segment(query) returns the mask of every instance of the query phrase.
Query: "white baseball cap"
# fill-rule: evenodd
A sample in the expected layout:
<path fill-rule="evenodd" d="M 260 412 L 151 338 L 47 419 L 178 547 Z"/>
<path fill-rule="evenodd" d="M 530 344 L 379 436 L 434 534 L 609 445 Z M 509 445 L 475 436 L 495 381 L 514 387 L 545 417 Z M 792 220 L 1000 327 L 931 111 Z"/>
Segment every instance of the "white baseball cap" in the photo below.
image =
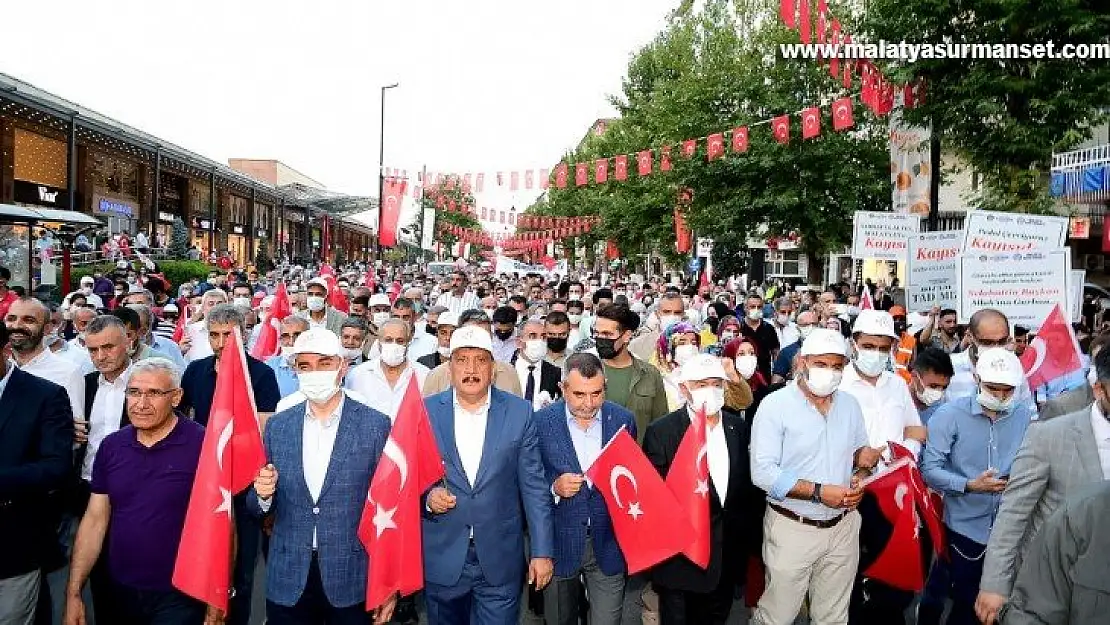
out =
<path fill-rule="evenodd" d="M 444 311 L 438 318 L 438 325 L 441 326 L 445 325 L 453 327 L 459 327 L 459 315 L 451 311 Z"/>
<path fill-rule="evenodd" d="M 683 364 L 680 370 L 680 382 L 686 382 L 710 379 L 727 379 L 727 375 L 722 364 L 720 359 L 709 354 L 699 354 Z"/>
<path fill-rule="evenodd" d="M 451 336 L 450 345 L 450 349 L 452 353 L 461 348 L 477 348 L 485 350 L 492 354 L 493 350 L 491 336 L 485 329 L 475 326 L 464 326 L 456 329 Z"/>
<path fill-rule="evenodd" d="M 92 276 L 85 276 L 81 278 L 80 283 L 82 285 L 92 285 L 96 282 Z"/>
<path fill-rule="evenodd" d="M 378 293 L 371 296 L 368 302 L 368 307 L 381 306 L 391 307 L 391 303 L 387 294 L 382 293 Z"/>
<path fill-rule="evenodd" d="M 852 334 L 859 333 L 876 336 L 885 336 L 894 339 L 899 338 L 895 331 L 893 318 L 889 312 L 871 309 L 865 309 L 860 312 L 855 321 L 852 327 Z"/>
<path fill-rule="evenodd" d="M 312 328 L 302 333 L 294 343 L 293 354 L 317 354 L 323 356 L 341 356 L 345 353 L 339 338 L 335 333 L 324 328 Z"/>
<path fill-rule="evenodd" d="M 1000 384 L 1012 387 L 1018 387 L 1024 378 L 1024 370 L 1017 356 L 1012 352 L 1004 348 L 990 348 L 980 351 L 975 366 L 975 372 L 981 382 Z"/>
<path fill-rule="evenodd" d="M 163 313 L 175 313 L 179 312 L 177 305 L 173 303 L 167 303 L 163 308 Z"/>
<path fill-rule="evenodd" d="M 803 340 L 800 350 L 800 356 L 823 355 L 833 354 L 847 357 L 848 347 L 846 340 L 840 333 L 826 328 L 819 327 L 814 329 L 808 337 Z"/>
<path fill-rule="evenodd" d="M 324 288 L 326 293 L 330 291 L 327 280 L 321 277 L 317 277 L 308 281 L 306 287 L 306 291 L 308 286 L 314 285 L 318 285 Z"/>

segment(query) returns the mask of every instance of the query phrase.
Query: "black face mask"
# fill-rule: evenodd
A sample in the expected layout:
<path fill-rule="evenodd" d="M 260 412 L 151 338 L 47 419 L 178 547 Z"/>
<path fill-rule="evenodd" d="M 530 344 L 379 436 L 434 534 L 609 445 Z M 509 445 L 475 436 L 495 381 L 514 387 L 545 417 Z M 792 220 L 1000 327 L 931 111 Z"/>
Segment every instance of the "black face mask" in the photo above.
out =
<path fill-rule="evenodd" d="M 437 336 L 437 332 L 438 328 L 426 324 L 425 329 L 428 335 Z"/>
<path fill-rule="evenodd" d="M 899 335 L 906 331 L 909 325 L 904 321 L 894 321 L 894 329 Z"/>
<path fill-rule="evenodd" d="M 568 344 L 568 338 L 547 338 L 546 341 L 549 351 L 557 353 L 561 353 L 564 352 Z"/>
<path fill-rule="evenodd" d="M 495 334 L 500 340 L 505 341 L 509 339 L 512 336 L 513 332 L 512 330 L 495 330 Z"/>
<path fill-rule="evenodd" d="M 623 347 L 618 350 L 616 346 L 616 341 L 619 339 L 595 337 L 595 342 L 599 358 L 603 360 L 610 360 L 615 358 L 623 351 Z"/>

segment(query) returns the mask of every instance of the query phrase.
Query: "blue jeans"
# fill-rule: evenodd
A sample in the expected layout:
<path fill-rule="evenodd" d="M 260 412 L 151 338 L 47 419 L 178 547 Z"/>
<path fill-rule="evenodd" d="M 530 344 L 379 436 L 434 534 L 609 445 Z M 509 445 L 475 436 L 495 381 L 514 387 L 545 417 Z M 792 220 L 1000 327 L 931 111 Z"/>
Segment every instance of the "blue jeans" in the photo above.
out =
<path fill-rule="evenodd" d="M 454 586 L 443 586 L 429 582 L 425 585 L 425 597 L 428 622 L 434 624 L 478 623 L 482 625 L 517 625 L 519 618 L 519 603 L 524 580 L 500 586 L 492 585 L 486 580 L 473 545 L 471 543 L 459 581 Z"/>
<path fill-rule="evenodd" d="M 947 625 L 981 625 L 974 611 L 974 606 L 979 590 L 979 586 L 983 569 L 983 562 L 986 546 L 976 542 L 954 531 L 950 528 L 946 528 L 949 546 L 948 550 L 951 590 L 952 608 L 947 620 Z"/>
<path fill-rule="evenodd" d="M 206 611 L 206 605 L 176 590 L 160 591 L 143 590 L 117 585 L 115 589 L 115 597 L 123 614 L 121 625 L 196 625 L 203 621 Z"/>
<path fill-rule="evenodd" d="M 250 619 L 252 594 L 257 557 L 262 539 L 261 521 L 252 515 L 246 504 L 247 492 L 234 497 L 233 502 L 235 513 L 235 529 L 238 546 L 233 574 L 234 597 L 230 599 L 228 625 L 249 625 Z"/>
<path fill-rule="evenodd" d="M 932 565 L 924 588 L 921 595 L 917 615 L 917 625 L 940 625 L 941 621 L 951 589 L 950 564 L 940 556 L 934 556 Z"/>

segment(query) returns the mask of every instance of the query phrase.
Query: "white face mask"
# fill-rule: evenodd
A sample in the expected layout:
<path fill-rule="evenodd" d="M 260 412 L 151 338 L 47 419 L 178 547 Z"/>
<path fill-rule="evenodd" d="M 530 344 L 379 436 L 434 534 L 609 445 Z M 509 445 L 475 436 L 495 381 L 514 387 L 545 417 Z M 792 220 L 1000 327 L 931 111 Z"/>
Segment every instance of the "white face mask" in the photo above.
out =
<path fill-rule="evenodd" d="M 659 319 L 660 325 L 660 330 L 665 331 L 674 325 L 681 321 L 682 317 L 678 315 L 660 315 Z"/>
<path fill-rule="evenodd" d="M 1087 377 L 1088 383 L 1092 386 L 1098 381 L 1097 372 L 1094 365 L 1092 364 L 1088 372 Z"/>
<path fill-rule="evenodd" d="M 832 394 L 839 387 L 843 373 L 829 368 L 808 367 L 805 374 L 806 386 L 813 394 L 822 397 L 826 397 Z"/>
<path fill-rule="evenodd" d="M 719 342 L 726 345 L 730 342 L 736 338 L 736 336 L 734 332 L 730 330 L 721 334 L 719 338 Z"/>
<path fill-rule="evenodd" d="M 444 359 L 448 359 L 451 353 L 451 350 L 449 346 L 439 346 L 437 349 L 438 354 Z"/>
<path fill-rule="evenodd" d="M 362 350 L 357 348 L 345 348 L 345 356 L 346 360 L 350 361 L 354 361 L 362 355 Z"/>
<path fill-rule="evenodd" d="M 489 319 L 492 320 L 493 318 L 494 313 L 496 309 L 494 308 L 484 308 L 483 310 Z"/>
<path fill-rule="evenodd" d="M 380 327 L 383 324 L 390 319 L 390 312 L 375 312 L 371 314 L 372 323 L 375 325 Z"/>
<path fill-rule="evenodd" d="M 799 334 L 803 340 L 809 336 L 815 328 L 816 326 L 812 325 L 798 326 Z"/>
<path fill-rule="evenodd" d="M 251 308 L 251 302 L 250 298 L 242 297 L 233 298 L 233 305 L 237 307 L 244 307 Z"/>
<path fill-rule="evenodd" d="M 293 355 L 293 346 L 289 346 L 281 345 L 280 348 L 280 355 L 283 357 L 289 357 Z"/>
<path fill-rule="evenodd" d="M 325 307 L 325 300 L 323 297 L 315 296 L 309 296 L 306 301 L 308 309 L 313 312 L 317 312 L 323 310 Z"/>
<path fill-rule="evenodd" d="M 339 389 L 337 371 L 314 371 L 312 372 L 301 372 L 297 373 L 300 391 L 305 395 L 310 402 L 317 403 L 323 403 L 332 398 Z"/>
<path fill-rule="evenodd" d="M 978 403 L 985 409 L 1000 413 L 1009 411 L 1013 406 L 1016 393 L 1005 400 L 1001 400 L 984 388 L 980 387 L 977 397 Z"/>
<path fill-rule="evenodd" d="M 789 324 L 790 318 L 788 314 L 778 314 L 776 317 L 777 324 L 781 326 L 785 326 Z"/>
<path fill-rule="evenodd" d="M 926 406 L 931 406 L 942 400 L 946 392 L 942 389 L 924 388 L 919 392 L 915 392 L 919 400 Z"/>
<path fill-rule="evenodd" d="M 572 313 L 568 313 L 568 318 L 571 325 L 577 325 L 581 322 L 582 316 L 581 314 Z"/>
<path fill-rule="evenodd" d="M 706 415 L 711 415 L 718 414 L 724 405 L 725 389 L 721 387 L 710 386 L 693 390 L 690 391 L 691 401 L 690 399 L 691 407 L 697 410 L 704 407 Z"/>
<path fill-rule="evenodd" d="M 525 359 L 532 363 L 538 362 L 546 356 L 547 350 L 546 340 L 541 339 L 526 341 L 522 353 Z"/>
<path fill-rule="evenodd" d="M 405 360 L 406 352 L 406 346 L 396 343 L 383 343 L 381 346 L 381 358 L 383 362 L 389 366 L 395 367 L 400 365 Z"/>
<path fill-rule="evenodd" d="M 747 318 L 754 321 L 756 320 L 760 320 L 763 318 L 763 314 L 762 310 L 757 308 L 753 308 L 748 310 L 747 314 Z"/>
<path fill-rule="evenodd" d="M 675 347 L 674 356 L 674 361 L 680 366 L 684 364 L 699 353 L 698 347 L 694 345 L 679 345 Z"/>
<path fill-rule="evenodd" d="M 576 301 L 581 300 L 582 295 L 579 293 L 572 292 L 568 294 L 568 301 Z"/>
<path fill-rule="evenodd" d="M 738 355 L 735 360 L 737 371 L 743 378 L 748 379 L 752 377 L 757 367 L 757 358 L 753 355 Z"/>
<path fill-rule="evenodd" d="M 883 352 L 871 350 L 866 350 L 855 346 L 855 356 L 853 361 L 858 370 L 865 375 L 871 377 L 879 376 L 886 368 L 890 358 L 889 352 Z"/>

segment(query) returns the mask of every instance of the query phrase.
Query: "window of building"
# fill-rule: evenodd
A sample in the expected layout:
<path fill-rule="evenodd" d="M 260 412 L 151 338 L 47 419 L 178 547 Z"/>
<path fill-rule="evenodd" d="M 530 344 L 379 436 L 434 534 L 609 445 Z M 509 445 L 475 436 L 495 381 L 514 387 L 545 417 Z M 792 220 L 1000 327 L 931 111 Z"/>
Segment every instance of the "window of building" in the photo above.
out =
<path fill-rule="evenodd" d="M 139 198 L 138 165 L 103 153 L 93 152 L 90 161 L 90 176 L 93 188 L 103 190 L 108 193 L 131 198 Z"/>
<path fill-rule="evenodd" d="M 268 230 L 271 218 L 272 207 L 264 204 L 256 204 L 255 211 L 255 217 L 253 227 L 259 229 Z"/>
<path fill-rule="evenodd" d="M 768 250 L 765 263 L 765 275 L 770 276 L 790 276 L 805 277 L 806 273 L 806 257 L 802 252 L 795 250 L 782 251 L 778 250 Z"/>
<path fill-rule="evenodd" d="M 227 222 L 237 224 L 246 224 L 248 216 L 248 200 L 239 196 L 229 195 L 227 205 L 227 214 L 226 216 Z"/>

